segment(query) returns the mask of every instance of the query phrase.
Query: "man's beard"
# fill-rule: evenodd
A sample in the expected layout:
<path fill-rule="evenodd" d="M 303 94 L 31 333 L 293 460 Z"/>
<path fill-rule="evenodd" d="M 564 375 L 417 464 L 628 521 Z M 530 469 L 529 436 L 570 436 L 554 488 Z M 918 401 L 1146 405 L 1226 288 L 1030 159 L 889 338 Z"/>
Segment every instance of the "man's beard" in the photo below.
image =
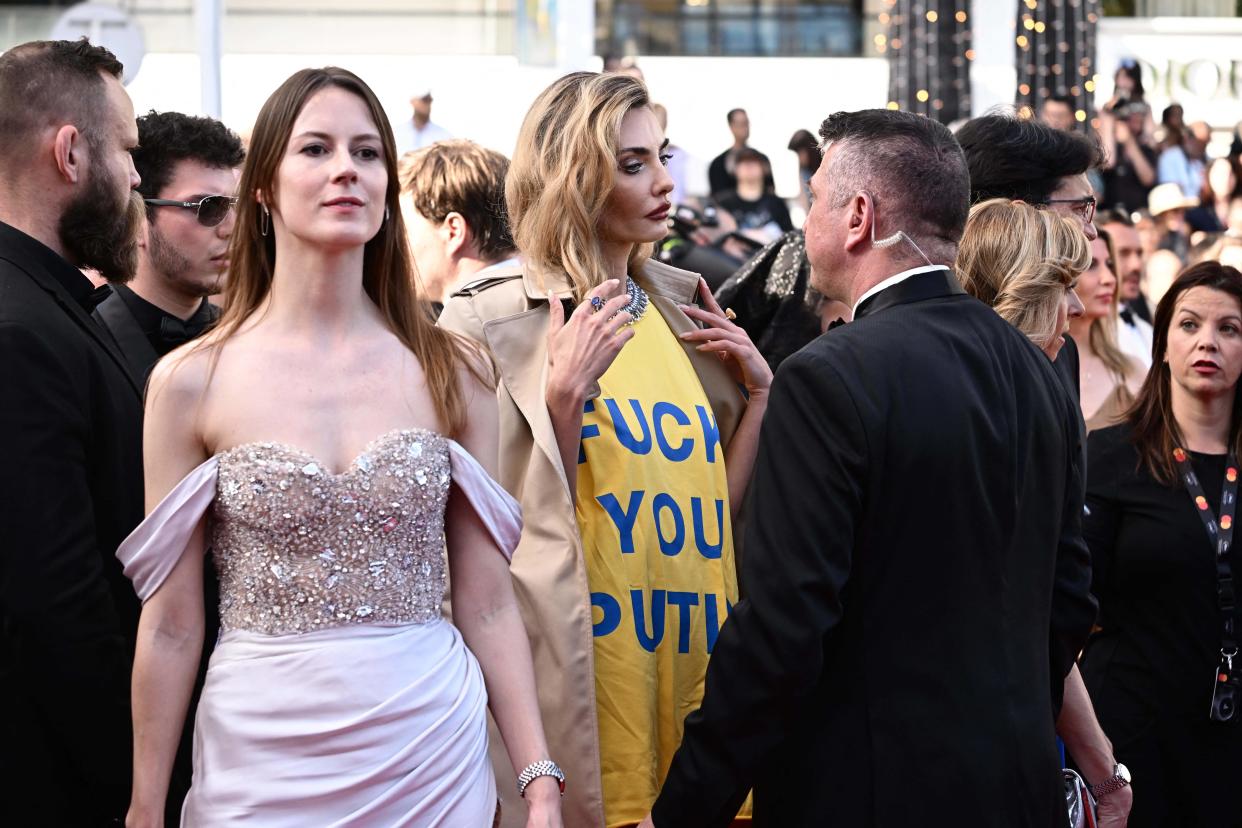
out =
<path fill-rule="evenodd" d="M 62 246 L 73 265 L 95 269 L 109 282 L 124 283 L 133 278 L 137 268 L 138 240 L 145 207 L 142 197 L 136 191 L 130 191 L 127 196 L 118 197 L 116 182 L 101 165 L 90 172 L 83 192 L 69 203 L 59 222 L 58 231 Z"/>
<path fill-rule="evenodd" d="M 194 269 L 191 260 L 172 244 L 168 242 L 153 224 L 149 224 L 147 236 L 147 254 L 151 268 L 165 280 L 171 283 L 181 292 L 201 298 L 217 294 L 222 290 L 223 274 L 218 274 L 214 281 L 205 285 L 186 277 Z"/>

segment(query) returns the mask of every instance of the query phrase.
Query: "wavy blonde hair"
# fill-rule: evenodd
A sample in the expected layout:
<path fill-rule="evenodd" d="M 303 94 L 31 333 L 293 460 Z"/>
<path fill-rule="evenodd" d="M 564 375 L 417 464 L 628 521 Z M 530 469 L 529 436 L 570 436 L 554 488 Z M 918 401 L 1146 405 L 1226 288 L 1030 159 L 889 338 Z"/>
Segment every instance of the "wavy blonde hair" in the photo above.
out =
<path fill-rule="evenodd" d="M 1042 348 L 1061 333 L 1056 326 L 1059 307 L 1067 290 L 1091 262 L 1090 249 L 1079 224 L 1073 220 L 1022 202 L 998 198 L 981 202 L 971 208 L 959 246 L 955 267 L 959 281 L 967 292 L 994 308 L 998 314 Z"/>
<path fill-rule="evenodd" d="M 574 72 L 555 81 L 536 98 L 522 124 L 505 184 L 505 196 L 514 240 L 532 274 L 546 287 L 546 276 L 561 273 L 568 279 L 576 302 L 614 273 L 608 275 L 599 241 L 599 222 L 614 185 L 622 119 L 629 111 L 651 104 L 645 84 L 632 77 L 615 73 Z M 627 261 L 627 271 L 633 275 L 652 254 L 652 244 L 635 245 Z"/>
<path fill-rule="evenodd" d="M 212 369 L 222 347 L 261 306 L 271 291 L 277 254 L 275 235 L 264 232 L 260 201 L 274 203 L 274 184 L 296 120 L 309 99 L 323 89 L 340 88 L 362 99 L 381 137 L 387 180 L 385 199 L 387 215 L 377 234 L 364 245 L 363 288 L 393 334 L 420 360 L 437 417 L 451 437 L 465 425 L 466 410 L 460 375 L 462 367 L 486 384 L 487 360 L 463 339 L 436 326 L 429 302 L 417 294 L 414 266 L 401 214 L 394 137 L 382 106 L 368 85 L 352 72 L 335 66 L 319 69 L 304 69 L 291 75 L 265 102 L 255 123 L 239 186 L 236 223 L 230 245 L 231 266 L 226 283 L 226 306 L 215 328 L 195 346 L 213 348 Z"/>

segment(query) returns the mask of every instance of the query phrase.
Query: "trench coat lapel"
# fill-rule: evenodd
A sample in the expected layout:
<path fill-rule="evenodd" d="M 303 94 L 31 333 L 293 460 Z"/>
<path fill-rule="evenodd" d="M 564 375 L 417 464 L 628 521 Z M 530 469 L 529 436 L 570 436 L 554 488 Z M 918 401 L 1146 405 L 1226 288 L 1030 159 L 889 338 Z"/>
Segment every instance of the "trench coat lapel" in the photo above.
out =
<path fill-rule="evenodd" d="M 544 303 L 518 314 L 485 322 L 483 328 L 488 347 L 499 370 L 501 381 L 530 427 L 534 441 L 547 456 L 567 493 L 568 485 L 551 419 L 546 405 L 547 357 L 546 341 L 548 321 L 546 298 Z"/>

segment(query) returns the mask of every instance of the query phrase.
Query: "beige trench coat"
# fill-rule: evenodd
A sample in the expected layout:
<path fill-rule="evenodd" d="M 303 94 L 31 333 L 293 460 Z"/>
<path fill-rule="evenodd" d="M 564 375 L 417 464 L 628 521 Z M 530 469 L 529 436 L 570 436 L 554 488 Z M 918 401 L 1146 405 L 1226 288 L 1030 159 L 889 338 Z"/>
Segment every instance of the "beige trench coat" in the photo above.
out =
<path fill-rule="evenodd" d="M 476 282 L 466 282 L 446 304 L 439 324 L 487 346 L 497 366 L 500 433 L 499 482 L 522 503 L 524 530 L 510 570 L 531 646 L 540 707 L 551 758 L 559 763 L 568 777 L 562 811 L 566 828 L 587 828 L 604 825 L 593 658 L 593 626 L 586 567 L 575 514 L 545 398 L 547 372 L 546 339 L 548 323 L 547 289 L 519 268 L 490 272 Z M 699 353 L 692 344 L 684 346 L 712 406 L 723 446 L 727 446 L 745 409 L 744 393 L 715 355 Z M 675 335 L 698 327 L 677 305 L 692 303 L 698 287 L 698 276 L 651 260 L 638 280 Z M 503 806 L 502 827 L 521 828 L 526 818 L 517 796 L 513 769 L 492 724 L 492 758 Z M 561 297 L 571 296 L 564 278 L 547 285 Z"/>

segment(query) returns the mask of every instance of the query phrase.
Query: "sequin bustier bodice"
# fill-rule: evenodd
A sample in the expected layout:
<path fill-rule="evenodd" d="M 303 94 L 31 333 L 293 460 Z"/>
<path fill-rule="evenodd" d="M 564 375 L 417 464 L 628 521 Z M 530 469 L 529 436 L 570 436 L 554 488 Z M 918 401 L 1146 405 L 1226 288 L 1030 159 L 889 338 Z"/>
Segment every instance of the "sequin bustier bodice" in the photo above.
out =
<path fill-rule="evenodd" d="M 360 623 L 426 623 L 439 619 L 445 586 L 443 524 L 451 474 L 448 440 L 428 430 L 394 431 L 373 441 L 343 474 L 333 474 L 306 452 L 279 443 L 248 443 L 220 454 L 216 499 L 211 514 L 211 542 L 220 582 L 220 615 L 223 629 L 240 629 L 268 634 L 286 634 Z"/>

